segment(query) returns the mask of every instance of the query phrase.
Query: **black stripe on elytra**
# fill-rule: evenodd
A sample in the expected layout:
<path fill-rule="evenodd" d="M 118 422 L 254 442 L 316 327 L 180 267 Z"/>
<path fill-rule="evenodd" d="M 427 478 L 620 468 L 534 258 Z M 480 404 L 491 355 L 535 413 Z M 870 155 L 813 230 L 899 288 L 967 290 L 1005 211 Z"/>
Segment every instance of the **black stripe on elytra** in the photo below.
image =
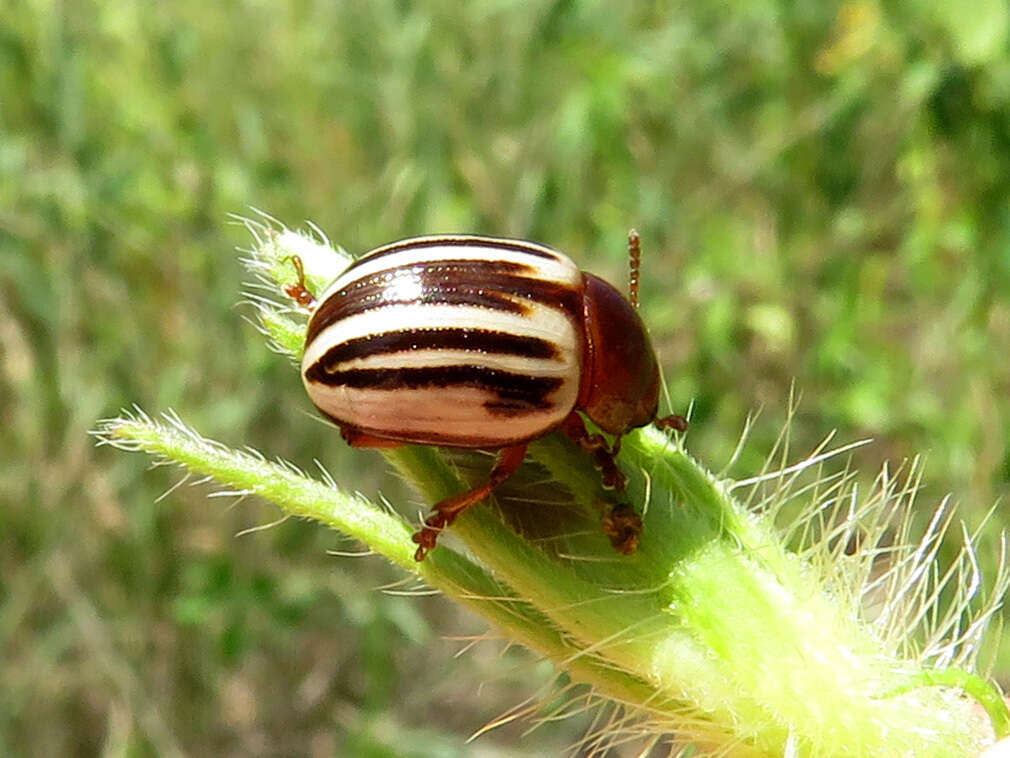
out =
<path fill-rule="evenodd" d="M 318 307 L 309 322 L 305 345 L 310 344 L 321 331 L 335 322 L 366 311 L 391 305 L 414 304 L 440 304 L 473 306 L 525 315 L 530 311 L 524 300 L 562 309 L 574 322 L 582 319 L 581 294 L 574 286 L 538 278 L 533 267 L 513 262 L 460 259 L 448 259 L 385 269 L 347 283 L 342 289 L 332 292 Z M 418 292 L 407 300 L 397 297 L 400 276 L 412 279 L 409 290 Z"/>
<path fill-rule="evenodd" d="M 560 262 L 566 260 L 561 254 L 548 248 L 520 240 L 505 239 L 472 235 L 452 236 L 408 239 L 383 246 L 367 253 L 350 264 L 346 270 L 351 270 L 359 266 L 385 256 L 411 250 L 433 247 L 475 247 L 497 249 L 523 253 L 537 257 Z"/>
<path fill-rule="evenodd" d="M 557 377 L 528 376 L 475 365 L 457 365 L 416 368 L 354 369 L 329 373 L 320 362 L 315 362 L 305 373 L 306 380 L 327 386 L 380 391 L 464 387 L 473 387 L 497 395 L 500 404 L 516 410 L 522 405 L 527 409 L 549 409 L 553 405 L 547 397 L 562 386 L 564 379 Z"/>
<path fill-rule="evenodd" d="M 329 349 L 319 360 L 327 370 L 335 369 L 340 364 L 357 358 L 419 350 L 462 350 L 485 354 L 510 355 L 533 359 L 558 359 L 559 351 L 555 344 L 542 338 L 484 329 L 450 328 L 433 328 L 429 329 L 405 329 L 350 339 Z"/>

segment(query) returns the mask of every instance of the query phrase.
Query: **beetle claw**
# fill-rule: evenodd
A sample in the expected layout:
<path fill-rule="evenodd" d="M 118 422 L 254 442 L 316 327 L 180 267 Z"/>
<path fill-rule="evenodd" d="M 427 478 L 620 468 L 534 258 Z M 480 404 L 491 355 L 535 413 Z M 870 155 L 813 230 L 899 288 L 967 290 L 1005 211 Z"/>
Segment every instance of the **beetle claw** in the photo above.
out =
<path fill-rule="evenodd" d="M 620 504 L 613 507 L 609 513 L 603 518 L 602 525 L 603 533 L 609 538 L 614 549 L 625 555 L 631 555 L 637 551 L 643 526 L 642 518 L 627 504 Z"/>
<path fill-rule="evenodd" d="M 439 534 L 452 521 L 440 512 L 436 511 L 425 519 L 423 527 L 412 535 L 411 540 L 419 546 L 415 552 L 414 557 L 416 561 L 421 562 L 431 550 L 435 548 Z"/>
<path fill-rule="evenodd" d="M 297 273 L 298 277 L 297 283 L 284 286 L 283 291 L 300 305 L 307 308 L 312 306 L 315 302 L 315 296 L 307 289 L 303 263 L 300 257 L 296 255 L 286 256 L 283 262 L 291 261 Z"/>

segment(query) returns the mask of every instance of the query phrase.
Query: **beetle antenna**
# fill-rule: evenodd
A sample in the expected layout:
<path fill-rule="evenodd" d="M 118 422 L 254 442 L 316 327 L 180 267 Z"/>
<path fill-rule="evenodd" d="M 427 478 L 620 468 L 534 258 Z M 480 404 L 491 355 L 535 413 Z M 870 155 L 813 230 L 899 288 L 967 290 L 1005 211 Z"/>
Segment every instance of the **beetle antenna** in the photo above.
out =
<path fill-rule="evenodd" d="M 637 310 L 639 297 L 640 263 L 641 255 L 640 236 L 635 229 L 631 229 L 628 234 L 628 241 L 629 263 L 630 267 L 629 276 L 629 301 L 632 307 Z"/>

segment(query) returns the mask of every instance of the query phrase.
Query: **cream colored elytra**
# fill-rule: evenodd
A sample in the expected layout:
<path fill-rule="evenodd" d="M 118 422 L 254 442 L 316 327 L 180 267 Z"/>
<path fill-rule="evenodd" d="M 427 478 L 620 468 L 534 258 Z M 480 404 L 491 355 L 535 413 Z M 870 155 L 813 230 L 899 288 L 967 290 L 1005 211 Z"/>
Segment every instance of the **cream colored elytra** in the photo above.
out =
<path fill-rule="evenodd" d="M 559 424 L 572 412 L 578 397 L 583 356 L 582 274 L 572 261 L 559 252 L 531 243 L 475 237 L 422 237 L 379 248 L 355 262 L 324 291 L 312 315 L 302 365 L 303 381 L 314 404 L 337 423 L 376 437 L 468 447 L 500 447 L 542 435 Z"/>

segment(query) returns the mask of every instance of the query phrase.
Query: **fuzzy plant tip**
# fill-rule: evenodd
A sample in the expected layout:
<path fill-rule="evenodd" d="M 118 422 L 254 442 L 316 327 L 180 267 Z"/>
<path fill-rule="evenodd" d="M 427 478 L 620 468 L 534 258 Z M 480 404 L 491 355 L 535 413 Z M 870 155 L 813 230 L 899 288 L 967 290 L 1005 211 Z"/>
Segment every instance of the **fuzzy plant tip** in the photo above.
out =
<path fill-rule="evenodd" d="M 597 726 L 573 752 L 598 756 L 634 740 L 644 755 L 794 756 L 975 757 L 1010 729 L 1006 706 L 978 662 L 983 640 L 1010 583 L 1004 555 L 994 576 L 983 580 L 976 554 L 977 535 L 962 528 L 949 502 L 939 503 L 924 534 L 914 534 L 912 513 L 922 469 L 917 461 L 880 473 L 871 489 L 844 463 L 852 445 L 831 448 L 831 439 L 798 460 L 788 448 L 790 405 L 784 431 L 763 469 L 744 481 L 713 473 L 686 450 L 684 435 L 647 427 L 624 436 L 617 463 L 629 480 L 620 507 L 640 521 L 634 550 L 616 551 L 600 524 L 618 511 L 590 457 L 560 434 L 532 442 L 522 466 L 487 504 L 472 508 L 457 519 L 423 562 L 415 561 L 410 536 L 418 527 L 416 514 L 402 516 L 344 488 L 322 471 L 311 477 L 297 466 L 206 439 L 171 413 L 154 419 L 137 408 L 98 426 L 100 442 L 181 466 L 198 481 L 216 480 L 220 493 L 268 498 L 288 514 L 314 519 L 347 535 L 489 620 L 504 636 L 551 660 L 578 688 L 570 696 L 601 710 Z M 296 360 L 301 356 L 310 297 L 319 294 L 350 260 L 317 230 L 295 232 L 262 215 L 242 221 L 254 240 L 244 259 L 252 278 L 245 296 L 270 347 Z M 377 452 L 431 504 L 460 492 L 487 473 L 490 458 L 410 445 Z M 952 562 L 940 563 L 941 547 L 956 537 L 962 544 Z M 537 713 L 523 706 L 488 726 Z"/>

